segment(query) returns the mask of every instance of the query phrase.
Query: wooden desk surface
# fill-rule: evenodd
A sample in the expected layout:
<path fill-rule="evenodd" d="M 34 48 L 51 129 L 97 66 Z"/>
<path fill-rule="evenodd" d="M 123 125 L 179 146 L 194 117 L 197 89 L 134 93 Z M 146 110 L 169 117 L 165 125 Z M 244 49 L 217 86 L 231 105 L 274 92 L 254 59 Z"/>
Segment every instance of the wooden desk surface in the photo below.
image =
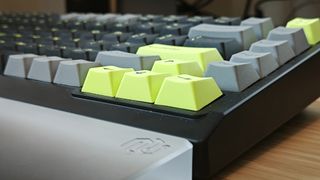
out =
<path fill-rule="evenodd" d="M 272 134 L 227 167 L 213 179 L 241 180 L 260 179 L 273 179 L 277 180 L 279 179 L 283 180 L 302 179 L 320 179 L 320 99 L 318 99 L 301 113 L 285 124 Z"/>

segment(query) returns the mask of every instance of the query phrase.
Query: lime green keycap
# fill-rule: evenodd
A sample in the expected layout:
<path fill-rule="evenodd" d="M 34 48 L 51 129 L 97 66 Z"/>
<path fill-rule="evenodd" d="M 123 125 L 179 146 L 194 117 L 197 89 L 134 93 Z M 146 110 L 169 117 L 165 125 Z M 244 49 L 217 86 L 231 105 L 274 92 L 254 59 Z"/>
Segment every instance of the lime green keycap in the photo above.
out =
<path fill-rule="evenodd" d="M 157 96 L 162 83 L 165 78 L 169 76 L 168 74 L 153 72 L 146 70 L 141 70 L 143 71 L 139 71 L 129 72 L 125 73 L 123 78 L 120 84 L 116 97 L 126 99 L 144 102 L 153 103 L 154 103 L 155 100 Z"/>
<path fill-rule="evenodd" d="M 171 59 L 189 61 L 194 61 L 198 62 L 202 70 L 205 71 L 207 67 L 207 64 L 213 61 L 222 61 L 223 59 L 222 57 L 216 48 L 205 48 L 183 47 L 167 45 L 157 44 L 153 44 L 151 45 L 143 46 L 138 49 L 137 54 L 142 55 L 156 55 L 160 56 L 161 59 Z"/>
<path fill-rule="evenodd" d="M 292 28 L 303 28 L 304 31 L 307 37 L 307 39 L 309 44 L 313 45 L 317 44 L 320 40 L 320 22 L 319 18 L 308 19 L 302 18 L 295 18 L 287 23 L 287 27 Z"/>
<path fill-rule="evenodd" d="M 131 68 L 121 68 L 113 66 L 105 66 L 103 67 L 90 68 L 87 75 L 83 86 L 81 91 L 84 92 L 101 95 L 114 97 L 116 94 L 121 81 L 123 77 L 124 73 L 129 72 L 134 70 Z"/>
<path fill-rule="evenodd" d="M 154 72 L 167 73 L 172 75 L 187 74 L 200 77 L 203 76 L 203 72 L 204 73 L 197 62 L 191 61 L 172 60 L 162 60 L 160 61 L 156 61 L 153 66 L 152 71 Z"/>
<path fill-rule="evenodd" d="M 204 78 L 187 75 L 179 75 L 177 76 L 167 77 L 164 81 L 161 87 L 157 98 L 155 104 L 162 105 L 184 109 L 190 110 L 197 111 L 201 109 L 222 95 L 222 93 L 220 89 L 213 78 Z"/>

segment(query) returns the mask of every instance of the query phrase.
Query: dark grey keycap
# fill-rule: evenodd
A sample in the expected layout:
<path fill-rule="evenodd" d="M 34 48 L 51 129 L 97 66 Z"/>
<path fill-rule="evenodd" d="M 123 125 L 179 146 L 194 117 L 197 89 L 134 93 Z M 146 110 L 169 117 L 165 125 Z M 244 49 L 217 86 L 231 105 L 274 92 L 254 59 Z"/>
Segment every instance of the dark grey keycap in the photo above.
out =
<path fill-rule="evenodd" d="M 169 15 L 171 16 L 167 16 L 157 19 L 155 19 L 154 22 L 163 22 L 169 24 L 175 23 L 179 21 L 182 21 L 188 18 L 188 16 L 182 15 Z"/>
<path fill-rule="evenodd" d="M 80 48 L 86 49 L 90 49 L 101 50 L 103 49 L 103 46 L 100 41 L 85 41 L 87 42 L 82 42 L 79 44 Z"/>
<path fill-rule="evenodd" d="M 187 36 L 183 35 L 184 36 L 180 36 L 170 35 L 172 34 L 169 35 L 161 36 L 155 39 L 154 43 L 163 44 L 179 46 L 182 46 L 187 38 Z"/>
<path fill-rule="evenodd" d="M 52 82 L 57 70 L 58 66 L 60 62 L 66 60 L 59 57 L 56 57 L 53 56 L 49 57 L 42 57 L 34 58 L 31 65 L 28 75 L 28 79 L 38 80 L 41 81 L 48 82 Z"/>
<path fill-rule="evenodd" d="M 115 21 L 116 17 L 120 15 L 114 14 L 108 13 L 110 14 L 99 15 L 94 19 L 98 22 L 110 22 L 110 23 Z"/>
<path fill-rule="evenodd" d="M 70 14 L 65 14 L 60 16 L 60 19 L 63 20 L 67 21 L 68 20 L 74 20 L 80 15 L 77 13 L 68 13 Z"/>
<path fill-rule="evenodd" d="M 186 19 L 180 20 L 177 22 L 182 23 L 197 25 L 203 23 L 207 23 L 211 24 L 215 21 L 214 20 L 212 16 L 192 16 L 194 17 L 190 17 Z"/>
<path fill-rule="evenodd" d="M 82 30 L 84 29 L 84 25 L 83 22 L 77 21 L 69 21 L 66 23 L 66 27 L 71 30 L 71 29 Z"/>
<path fill-rule="evenodd" d="M 86 59 L 87 61 L 87 55 L 85 51 L 86 50 L 84 50 L 80 48 L 70 49 L 72 48 L 69 48 L 65 49 L 63 56 L 64 58 L 79 59 Z"/>
<path fill-rule="evenodd" d="M 219 17 L 215 19 L 214 19 L 213 23 L 215 24 L 222 25 L 240 25 L 241 19 L 240 17 L 228 17 L 222 16 L 220 17 Z"/>
<path fill-rule="evenodd" d="M 79 87 L 83 85 L 85 79 L 88 71 L 90 68 L 99 66 L 99 64 L 97 63 L 84 60 L 72 60 L 68 61 L 62 61 L 60 62 L 53 82 L 57 84 Z"/>
<path fill-rule="evenodd" d="M 135 23 L 139 20 L 140 16 L 141 15 L 133 14 L 125 14 L 121 16 L 117 16 L 115 20 L 116 22 L 125 23 Z"/>
<path fill-rule="evenodd" d="M 100 51 L 101 50 L 89 49 L 84 49 L 86 53 L 87 57 L 88 60 L 91 61 L 95 61 L 95 60 L 97 56 Z"/>
<path fill-rule="evenodd" d="M 111 31 L 115 31 L 126 32 L 132 32 L 134 29 L 136 25 L 137 24 L 125 23 L 115 23 L 117 24 L 113 24 L 110 28 Z"/>
<path fill-rule="evenodd" d="M 41 46 L 37 49 L 39 49 L 39 53 L 40 55 L 53 56 L 57 56 L 61 57 L 62 55 L 61 48 L 57 46 Z"/>
<path fill-rule="evenodd" d="M 0 46 L 1 50 L 10 50 L 14 51 L 15 49 L 15 42 L 11 40 L 12 41 L 6 40 L 1 40 L 0 42 Z"/>
<path fill-rule="evenodd" d="M 103 66 L 109 66 L 109 65 L 127 68 L 132 68 L 136 70 L 151 70 L 153 65 L 155 61 L 160 60 L 160 56 L 144 56 L 118 51 L 102 51 L 100 52 L 99 52 L 95 62 L 99 63 Z"/>
<path fill-rule="evenodd" d="M 62 41 L 58 42 L 58 44 L 56 45 L 70 47 L 71 48 L 75 48 L 77 46 L 77 42 L 75 40 L 69 39 L 63 39 Z"/>
<path fill-rule="evenodd" d="M 87 31 L 83 31 L 85 32 L 79 32 L 79 34 L 78 35 L 80 40 L 91 41 L 95 40 L 94 39 L 94 37 L 92 33 Z"/>
<path fill-rule="evenodd" d="M 292 28 L 278 27 L 269 32 L 268 39 L 271 40 L 287 40 L 294 51 L 296 55 L 298 55 L 304 51 L 309 48 L 309 44 L 308 44 L 306 36 L 302 28 Z"/>
<path fill-rule="evenodd" d="M 187 35 L 189 31 L 189 29 L 194 25 L 190 24 L 184 24 L 172 23 L 174 24 L 169 24 L 163 27 L 160 33 L 162 35 L 170 34 L 175 35 Z"/>
<path fill-rule="evenodd" d="M 159 20 L 163 18 L 163 15 L 158 15 L 150 14 L 146 14 L 148 15 L 141 16 L 139 17 L 139 21 L 142 22 L 151 22 Z"/>
<path fill-rule="evenodd" d="M 295 56 L 295 54 L 293 50 L 289 44 L 288 41 L 282 41 L 264 40 L 260 40 L 260 41 L 253 43 L 250 48 L 250 51 L 255 52 L 268 52 L 272 54 L 276 59 L 278 63 L 280 66 L 284 64 Z"/>
<path fill-rule="evenodd" d="M 199 36 L 202 36 L 214 38 L 235 38 L 242 48 L 242 50 L 247 49 L 249 48 L 251 44 L 257 40 L 256 36 L 252 27 L 248 26 L 233 26 L 219 25 L 205 24 L 201 24 L 191 28 L 188 35 L 191 38 Z"/>
<path fill-rule="evenodd" d="M 220 61 L 218 62 L 213 62 L 208 64 L 208 67 L 206 73 L 205 71 L 205 76 L 208 77 L 213 77 L 217 83 L 220 88 L 224 91 L 227 91 L 238 92 L 242 91 L 255 82 L 260 78 L 257 72 L 250 63 L 240 63 L 225 61 Z"/>
<path fill-rule="evenodd" d="M 274 28 L 274 26 L 271 18 L 260 18 L 253 17 L 246 19 L 241 22 L 241 25 L 245 26 L 249 26 L 253 27 L 253 31 L 254 30 L 256 35 L 259 40 L 267 37 L 269 32 Z"/>
<path fill-rule="evenodd" d="M 261 78 L 266 76 L 275 70 L 279 67 L 279 65 L 277 61 L 272 55 L 271 53 L 262 53 L 247 51 L 242 51 L 242 52 L 235 54 L 231 57 L 230 61 L 233 62 L 244 63 L 248 63 L 252 64 L 255 69 L 258 73 Z"/>
<path fill-rule="evenodd" d="M 239 43 L 233 38 L 212 38 L 200 36 L 196 36 L 198 37 L 191 38 L 186 40 L 184 44 L 184 46 L 191 47 L 205 47 L 216 48 L 224 58 L 224 59 L 228 60 L 234 54 L 241 51 L 241 47 Z"/>
<path fill-rule="evenodd" d="M 127 42 L 142 44 L 147 44 L 145 45 L 153 43 L 158 35 L 154 34 L 139 33 L 141 34 L 136 34 L 131 36 L 131 37 L 128 38 Z"/>
<path fill-rule="evenodd" d="M 146 44 L 142 44 L 127 42 L 123 43 L 115 44 L 111 46 L 110 50 L 115 50 L 127 52 L 132 53 L 136 53 L 139 48 L 140 47 L 145 45 Z"/>
<path fill-rule="evenodd" d="M 126 33 L 118 31 L 116 32 L 115 32 L 103 35 L 102 40 L 106 41 L 119 42 L 124 42 L 133 34 L 131 33 Z"/>
<path fill-rule="evenodd" d="M 85 29 L 88 30 L 98 30 L 103 31 L 107 29 L 106 26 L 107 25 L 101 22 L 87 22 L 85 25 Z"/>
<path fill-rule="evenodd" d="M 90 13 L 88 14 L 82 14 L 78 16 L 77 15 L 77 20 L 80 21 L 84 22 L 91 21 L 96 20 L 94 19 L 98 16 L 96 14 Z"/>
<path fill-rule="evenodd" d="M 105 40 L 100 40 L 102 41 L 96 41 L 102 45 L 102 50 L 110 50 L 111 49 L 113 45 L 119 44 L 119 42 L 115 41 L 117 42 Z"/>
<path fill-rule="evenodd" d="M 26 44 L 23 46 L 19 46 L 15 47 L 17 48 L 17 51 L 25 53 L 38 54 L 38 46 L 34 43 L 29 43 L 31 44 Z"/>
<path fill-rule="evenodd" d="M 32 62 L 34 58 L 39 57 L 38 55 L 32 54 L 20 54 L 18 55 L 10 55 L 7 62 L 5 69 L 4 74 L 10 76 L 14 76 L 24 78 L 26 78 L 30 68 Z"/>
<path fill-rule="evenodd" d="M 166 23 L 159 23 L 147 22 L 149 23 L 138 24 L 135 28 L 135 32 L 138 33 L 157 34 L 159 34 L 161 30 L 165 24 Z"/>

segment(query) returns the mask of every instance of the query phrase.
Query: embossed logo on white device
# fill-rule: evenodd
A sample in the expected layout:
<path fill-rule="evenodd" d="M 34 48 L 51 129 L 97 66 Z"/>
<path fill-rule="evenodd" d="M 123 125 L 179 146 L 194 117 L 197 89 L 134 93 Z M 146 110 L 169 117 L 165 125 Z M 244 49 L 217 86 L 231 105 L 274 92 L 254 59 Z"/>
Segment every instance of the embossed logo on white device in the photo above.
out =
<path fill-rule="evenodd" d="M 170 145 L 160 138 L 136 138 L 122 144 L 121 146 L 126 152 L 131 153 L 149 154 L 153 154 L 160 151 L 161 150 L 166 149 L 170 147 Z"/>

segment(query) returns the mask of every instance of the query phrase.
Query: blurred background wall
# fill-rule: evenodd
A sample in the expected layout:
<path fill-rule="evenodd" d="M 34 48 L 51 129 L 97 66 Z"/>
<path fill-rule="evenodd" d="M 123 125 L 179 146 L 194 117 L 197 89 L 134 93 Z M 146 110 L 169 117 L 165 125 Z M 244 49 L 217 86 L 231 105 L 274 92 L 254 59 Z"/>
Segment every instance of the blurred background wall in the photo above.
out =
<path fill-rule="evenodd" d="M 66 7 L 65 0 L 0 0 L 0 11 L 34 11 L 49 12 L 64 13 L 66 9 Z"/>
<path fill-rule="evenodd" d="M 320 0 L 264 0 L 260 7 L 265 15 L 272 17 L 276 25 L 282 24 L 289 19 L 297 16 L 306 17 L 320 17 Z M 86 8 L 88 9 L 88 5 L 92 6 L 92 4 L 105 0 L 0 0 L 0 11 L 32 11 L 53 12 L 62 13 L 67 11 L 67 5 L 72 7 L 72 3 L 76 5 L 87 4 Z M 209 4 L 200 10 L 206 14 L 215 14 L 219 16 L 242 16 L 247 0 L 212 0 Z M 119 6 L 126 7 L 125 11 L 137 9 L 142 13 L 159 12 L 165 12 L 166 9 L 175 9 L 173 8 L 166 8 L 164 5 L 170 1 L 175 1 L 173 0 L 106 0 L 104 1 L 110 3 L 117 1 Z M 254 9 L 256 2 L 261 0 L 252 0 L 252 5 L 249 9 L 249 15 L 254 15 L 255 13 Z M 191 4 L 197 0 L 183 0 Z M 158 7 L 160 10 L 155 11 L 150 8 Z M 109 11 L 110 9 L 113 6 L 108 6 Z"/>

